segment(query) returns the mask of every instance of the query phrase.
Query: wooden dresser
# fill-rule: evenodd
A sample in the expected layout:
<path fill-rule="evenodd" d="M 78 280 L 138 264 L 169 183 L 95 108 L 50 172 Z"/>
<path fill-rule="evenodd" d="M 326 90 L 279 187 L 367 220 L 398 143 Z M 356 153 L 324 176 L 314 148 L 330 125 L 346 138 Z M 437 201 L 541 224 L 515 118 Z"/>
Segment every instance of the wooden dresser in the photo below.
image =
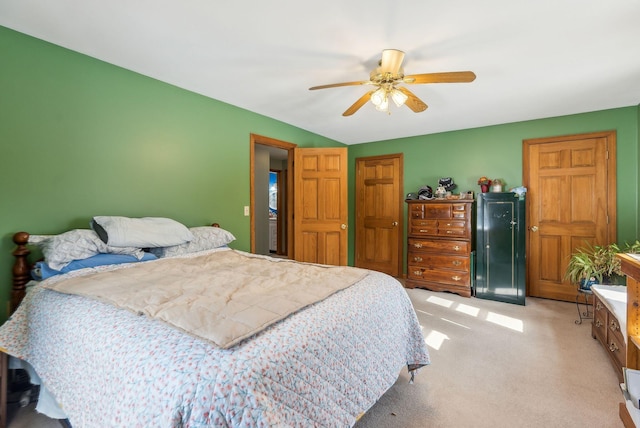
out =
<path fill-rule="evenodd" d="M 640 370 L 640 256 L 636 255 L 622 254 L 617 254 L 621 261 L 621 270 L 626 276 L 627 295 L 626 332 L 627 337 L 626 356 L 626 367 L 636 370 Z M 637 427 L 630 414 L 625 402 L 619 404 L 619 415 L 625 427 L 628 428 Z M 637 412 L 636 408 L 633 412 Z"/>
<path fill-rule="evenodd" d="M 593 293 L 593 303 L 594 319 L 592 325 L 592 337 L 596 339 L 601 343 L 610 359 L 616 372 L 619 382 L 623 382 L 622 369 L 625 365 L 626 357 L 626 347 L 624 335 L 627 333 L 622 331 L 620 323 L 616 316 L 607 306 L 606 302 L 603 302 L 598 294 Z"/>
<path fill-rule="evenodd" d="M 472 256 L 474 248 L 475 224 L 475 200 L 458 200 L 436 199 L 434 200 L 407 200 L 408 208 L 407 277 L 406 284 L 408 288 L 420 287 L 436 291 L 448 291 L 467 297 L 471 297 L 474 270 Z"/>

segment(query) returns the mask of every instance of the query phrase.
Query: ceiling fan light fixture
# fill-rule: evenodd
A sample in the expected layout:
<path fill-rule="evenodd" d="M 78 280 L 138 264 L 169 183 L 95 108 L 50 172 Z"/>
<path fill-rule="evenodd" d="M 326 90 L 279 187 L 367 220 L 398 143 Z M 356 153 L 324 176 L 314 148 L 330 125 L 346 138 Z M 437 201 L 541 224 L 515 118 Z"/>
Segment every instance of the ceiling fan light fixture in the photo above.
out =
<path fill-rule="evenodd" d="M 371 102 L 377 107 L 381 105 L 386 100 L 387 96 L 386 91 L 381 87 L 375 91 L 371 96 Z M 388 105 L 388 100 L 387 103 Z"/>
<path fill-rule="evenodd" d="M 384 112 L 389 112 L 389 102 L 388 98 L 385 92 L 385 95 L 381 102 L 380 103 L 376 105 L 376 110 Z"/>
<path fill-rule="evenodd" d="M 408 98 L 408 96 L 396 88 L 393 88 L 390 92 L 392 100 L 393 100 L 397 107 L 402 107 L 400 106 L 404 105 Z"/>
<path fill-rule="evenodd" d="M 389 105 L 391 101 L 399 107 L 405 105 L 416 114 L 424 111 L 429 107 L 404 85 L 439 83 L 462 83 L 475 81 L 476 75 L 471 71 L 464 71 L 429 73 L 405 75 L 402 64 L 406 53 L 396 49 L 385 49 L 382 53 L 382 57 L 375 68 L 369 74 L 369 80 L 353 81 L 314 86 L 308 89 L 313 90 L 349 86 L 370 85 L 374 87 L 363 95 L 344 112 L 342 116 L 351 116 L 370 100 L 377 110 L 390 114 Z"/>

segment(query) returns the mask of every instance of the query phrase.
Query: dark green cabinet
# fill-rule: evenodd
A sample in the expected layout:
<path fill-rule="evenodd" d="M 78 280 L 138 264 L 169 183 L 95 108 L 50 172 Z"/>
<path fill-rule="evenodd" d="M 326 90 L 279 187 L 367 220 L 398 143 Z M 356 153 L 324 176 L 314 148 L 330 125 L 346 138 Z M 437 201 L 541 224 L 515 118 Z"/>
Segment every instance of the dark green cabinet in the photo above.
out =
<path fill-rule="evenodd" d="M 476 250 L 476 270 L 475 297 L 517 304 L 524 305 L 526 289 L 525 280 L 525 238 L 526 234 L 525 213 L 525 199 L 512 192 L 501 192 L 497 193 L 482 193 L 478 195 L 477 211 Z"/>

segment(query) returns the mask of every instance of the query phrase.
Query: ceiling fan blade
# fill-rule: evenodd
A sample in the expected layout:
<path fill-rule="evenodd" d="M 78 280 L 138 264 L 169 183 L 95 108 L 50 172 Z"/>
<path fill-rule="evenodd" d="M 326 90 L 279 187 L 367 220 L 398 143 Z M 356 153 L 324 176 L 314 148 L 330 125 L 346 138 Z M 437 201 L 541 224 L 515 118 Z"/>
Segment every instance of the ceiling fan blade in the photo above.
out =
<path fill-rule="evenodd" d="M 346 86 L 352 86 L 369 84 L 372 82 L 368 81 L 355 81 L 353 82 L 346 82 L 331 84 L 316 86 L 309 88 L 309 90 L 313 90 L 330 88 Z"/>
<path fill-rule="evenodd" d="M 405 103 L 410 109 L 417 113 L 424 111 L 429 107 L 413 93 L 408 89 L 404 87 L 397 87 L 397 89 L 403 93 L 408 97 Z"/>
<path fill-rule="evenodd" d="M 352 115 L 371 99 L 371 95 L 376 91 L 371 91 L 365 94 L 360 98 L 343 113 L 343 116 L 348 116 Z"/>
<path fill-rule="evenodd" d="M 381 73 L 390 73 L 395 76 L 399 71 L 403 61 L 405 54 L 404 52 L 399 50 L 393 49 L 387 49 L 382 51 L 382 56 L 379 69 Z"/>
<path fill-rule="evenodd" d="M 404 83 L 411 84 L 440 83 L 463 83 L 475 81 L 476 75 L 470 71 L 461 71 L 459 72 L 453 72 L 431 73 L 408 75 L 404 77 Z"/>

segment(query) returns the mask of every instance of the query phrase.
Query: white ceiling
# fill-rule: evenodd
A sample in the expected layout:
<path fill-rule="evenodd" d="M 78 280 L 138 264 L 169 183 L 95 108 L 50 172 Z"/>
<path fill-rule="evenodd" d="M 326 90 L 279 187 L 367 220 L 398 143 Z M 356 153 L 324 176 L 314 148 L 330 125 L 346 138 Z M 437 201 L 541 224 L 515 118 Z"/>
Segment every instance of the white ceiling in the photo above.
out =
<path fill-rule="evenodd" d="M 318 3 L 301 0 L 237 0 L 233 1 L 177 0 L 0 0 L 0 25 L 7 27 L 206 96 L 214 98 L 348 144 L 352 144 L 628 106 L 640 105 L 640 0 L 393 0 L 324 0 Z M 364 85 L 309 91 L 310 86 L 339 82 L 366 80 L 386 47 L 405 51 L 405 74 L 472 70 L 478 77 L 473 83 L 411 85 L 410 89 L 430 106 L 422 113 L 392 106 L 390 116 L 375 110 L 370 102 L 349 118 L 341 113 L 369 89 Z"/>

